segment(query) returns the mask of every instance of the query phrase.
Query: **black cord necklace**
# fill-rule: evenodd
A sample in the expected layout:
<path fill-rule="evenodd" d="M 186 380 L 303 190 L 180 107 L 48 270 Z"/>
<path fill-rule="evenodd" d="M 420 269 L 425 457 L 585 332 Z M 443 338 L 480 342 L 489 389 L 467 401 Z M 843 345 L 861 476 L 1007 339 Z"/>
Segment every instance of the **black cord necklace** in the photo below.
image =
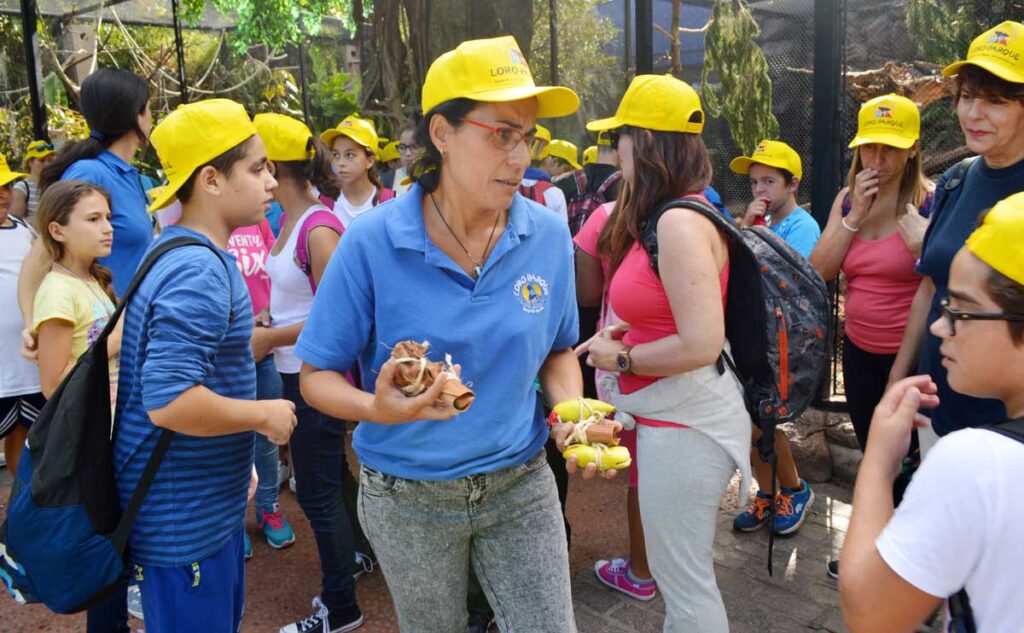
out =
<path fill-rule="evenodd" d="M 429 194 L 433 205 L 443 224 L 448 230 L 457 243 L 462 249 L 473 265 L 474 278 L 479 278 L 482 273 L 482 269 L 493 239 L 501 216 L 501 211 L 497 214 L 484 250 L 483 249 L 482 260 L 477 260 L 460 240 L 453 229 L 447 222 L 432 192 Z"/>

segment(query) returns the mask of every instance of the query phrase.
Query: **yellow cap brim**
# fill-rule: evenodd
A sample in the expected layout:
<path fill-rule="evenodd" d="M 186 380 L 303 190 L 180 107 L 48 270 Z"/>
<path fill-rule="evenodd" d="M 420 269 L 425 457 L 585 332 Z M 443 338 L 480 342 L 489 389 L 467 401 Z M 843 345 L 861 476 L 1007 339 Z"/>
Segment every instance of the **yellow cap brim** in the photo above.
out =
<path fill-rule="evenodd" d="M 577 162 L 573 160 L 567 160 L 568 163 L 577 171 L 582 169 L 582 166 Z"/>
<path fill-rule="evenodd" d="M 579 109 L 579 99 L 575 92 L 568 88 L 555 86 L 551 87 L 524 86 L 482 91 L 464 95 L 467 98 L 483 102 L 511 102 L 534 97 L 538 100 L 537 118 L 556 118 L 571 115 Z"/>
<path fill-rule="evenodd" d="M 50 150 L 43 152 L 27 152 L 25 155 L 25 159 L 34 159 L 43 158 L 55 154 L 56 151 Z"/>
<path fill-rule="evenodd" d="M 362 147 L 373 152 L 375 158 L 377 158 L 379 150 L 367 144 L 352 134 L 344 130 L 335 128 L 325 131 L 320 136 L 320 138 L 329 148 L 339 136 L 344 136 L 350 139 Z"/>
<path fill-rule="evenodd" d="M 851 142 L 848 147 L 852 149 L 868 144 L 878 144 L 885 145 L 901 149 L 908 149 L 914 145 L 918 139 L 909 139 L 902 136 L 891 134 L 887 134 L 880 132 L 875 132 L 868 134 L 856 136 Z"/>
<path fill-rule="evenodd" d="M 161 193 L 148 208 L 148 212 L 156 212 L 173 203 L 176 199 L 176 193 L 184 183 L 184 181 L 178 183 L 165 185 Z"/>
<path fill-rule="evenodd" d="M 737 157 L 730 162 L 729 165 L 730 170 L 738 174 L 748 174 L 751 165 L 754 161 L 747 157 Z"/>
<path fill-rule="evenodd" d="M 30 175 L 26 173 L 16 172 L 7 172 L 5 173 L 0 173 L 0 186 L 5 186 L 14 181 L 19 179 L 26 178 Z"/>
<path fill-rule="evenodd" d="M 623 127 L 625 125 L 621 120 L 614 116 L 588 122 L 586 125 L 586 129 L 590 131 L 595 131 L 599 132 L 611 130 Z"/>
<path fill-rule="evenodd" d="M 944 76 L 949 77 L 957 75 L 964 66 L 971 65 L 976 66 L 1000 78 L 1013 83 L 1024 83 L 1024 73 L 1014 71 L 1005 65 L 989 59 L 982 58 L 982 59 L 958 61 L 944 68 L 941 73 Z"/>

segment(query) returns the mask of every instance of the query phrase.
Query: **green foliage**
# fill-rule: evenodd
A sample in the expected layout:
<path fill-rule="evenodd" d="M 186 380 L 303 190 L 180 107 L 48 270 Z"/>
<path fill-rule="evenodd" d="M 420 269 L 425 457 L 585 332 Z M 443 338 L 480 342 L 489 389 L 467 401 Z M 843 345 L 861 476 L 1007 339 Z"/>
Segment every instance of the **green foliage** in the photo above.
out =
<path fill-rule="evenodd" d="M 593 135 L 586 132 L 584 126 L 586 121 L 610 115 L 615 109 L 624 87 L 624 79 L 620 59 L 603 51 L 620 37 L 620 32 L 613 21 L 600 15 L 596 10 L 599 0 L 559 0 L 557 25 L 558 43 L 558 70 L 560 83 L 575 90 L 581 101 L 580 110 L 574 117 L 554 120 L 548 125 L 558 137 L 575 143 L 581 150 L 594 142 Z M 529 50 L 529 64 L 538 85 L 550 84 L 550 6 L 548 0 L 536 0 L 534 4 L 534 34 Z"/>
<path fill-rule="evenodd" d="M 710 25 L 705 35 L 705 59 L 701 83 L 703 105 L 707 115 L 714 117 L 724 116 L 729 126 L 732 138 L 737 147 L 746 153 L 752 152 L 761 139 L 778 137 L 780 125 L 772 112 L 772 86 L 764 53 L 756 42 L 760 30 L 744 0 L 715 0 Z M 717 77 L 717 83 L 710 80 L 713 72 Z"/>
<path fill-rule="evenodd" d="M 321 131 L 337 125 L 345 117 L 358 111 L 357 95 L 359 90 L 358 82 L 345 73 L 340 63 L 340 55 L 330 48 L 331 43 L 322 41 L 307 48 L 309 63 L 308 67 L 307 86 L 310 103 L 310 119 L 308 123 L 314 131 Z"/>
<path fill-rule="evenodd" d="M 908 28 L 923 58 L 936 63 L 949 64 L 961 59 L 965 56 L 972 40 L 986 30 L 1006 19 L 1019 19 L 1024 11 L 1024 2 L 1017 0 L 989 0 L 985 2 L 965 2 L 961 0 L 908 0 L 906 19 Z"/>
<path fill-rule="evenodd" d="M 236 28 L 231 33 L 230 41 L 233 48 L 240 53 L 255 44 L 262 44 L 272 48 L 281 48 L 289 44 L 296 44 L 319 32 L 325 16 L 344 13 L 349 7 L 348 0 L 212 0 L 213 5 L 223 14 L 234 14 L 237 18 Z M 197 24 L 202 16 L 206 0 L 181 0 L 182 19 L 190 24 Z"/>

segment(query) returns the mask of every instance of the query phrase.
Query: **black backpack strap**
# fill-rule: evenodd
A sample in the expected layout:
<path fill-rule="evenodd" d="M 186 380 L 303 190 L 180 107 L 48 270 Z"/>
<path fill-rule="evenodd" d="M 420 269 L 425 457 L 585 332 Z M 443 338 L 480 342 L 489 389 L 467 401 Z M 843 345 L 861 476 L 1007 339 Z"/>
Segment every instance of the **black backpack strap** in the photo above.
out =
<path fill-rule="evenodd" d="M 944 188 L 947 192 L 952 191 L 960 187 L 965 179 L 970 167 L 978 160 L 979 156 L 973 156 L 965 159 L 956 165 L 950 177 L 945 183 Z"/>
<path fill-rule="evenodd" d="M 111 542 L 120 554 L 124 554 L 130 531 L 146 496 L 155 478 L 161 464 L 169 448 L 174 432 L 167 429 L 162 429 L 152 453 L 147 461 L 146 465 L 138 483 L 115 529 L 110 538 Z"/>
<path fill-rule="evenodd" d="M 734 232 L 739 230 L 730 222 L 714 207 L 698 196 L 686 196 L 681 198 L 671 200 L 661 205 L 655 210 L 640 220 L 638 224 L 639 240 L 642 246 L 648 255 L 651 267 L 660 275 L 658 265 L 657 225 L 664 213 L 673 208 L 684 208 L 699 212 L 710 220 L 730 237 L 735 237 Z"/>

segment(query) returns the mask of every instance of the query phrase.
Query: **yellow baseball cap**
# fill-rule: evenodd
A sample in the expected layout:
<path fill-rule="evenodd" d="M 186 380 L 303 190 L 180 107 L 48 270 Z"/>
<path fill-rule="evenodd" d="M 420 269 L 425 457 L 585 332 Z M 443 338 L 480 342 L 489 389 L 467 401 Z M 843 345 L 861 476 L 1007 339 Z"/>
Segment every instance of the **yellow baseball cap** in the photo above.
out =
<path fill-rule="evenodd" d="M 920 137 L 920 115 L 917 105 L 908 98 L 894 94 L 888 94 L 869 100 L 862 105 L 859 112 L 857 134 L 849 145 L 851 149 L 870 143 L 875 143 L 908 150 Z"/>
<path fill-rule="evenodd" d="M 12 182 L 12 181 L 27 177 L 29 174 L 18 172 L 14 172 L 10 170 L 7 160 L 1 153 L 0 155 L 0 187 L 5 186 Z"/>
<path fill-rule="evenodd" d="M 610 136 L 607 131 L 602 131 L 598 133 L 596 145 L 610 147 L 611 145 L 611 141 Z"/>
<path fill-rule="evenodd" d="M 598 148 L 595 144 L 586 148 L 583 152 L 583 164 L 584 166 L 589 164 L 596 163 L 598 158 Z"/>
<path fill-rule="evenodd" d="M 587 123 L 587 129 L 591 131 L 613 130 L 625 126 L 630 126 L 657 131 L 662 131 L 700 134 L 704 125 L 704 116 L 698 94 L 690 85 L 670 75 L 638 75 L 633 80 L 624 95 L 614 116 Z M 689 121 L 695 113 L 699 113 L 699 120 L 693 122 Z"/>
<path fill-rule="evenodd" d="M 439 104 L 457 98 L 466 98 L 483 102 L 506 102 L 536 97 L 538 104 L 536 116 L 541 119 L 565 116 L 573 113 L 579 108 L 579 97 L 571 90 L 564 87 L 536 87 L 525 57 L 513 36 L 503 36 L 493 38 L 465 41 L 456 48 L 443 54 L 434 61 L 428 70 L 422 90 L 422 112 L 428 113 Z"/>
<path fill-rule="evenodd" d="M 54 147 L 51 143 L 44 140 L 35 140 L 27 146 L 24 157 L 25 160 L 45 157 L 55 153 Z"/>
<path fill-rule="evenodd" d="M 198 168 L 257 134 L 257 130 L 243 106 L 229 99 L 209 99 L 180 105 L 152 129 L 150 140 L 157 153 L 168 182 L 162 193 L 148 208 L 152 211 L 159 210 L 174 201 L 177 192 Z"/>
<path fill-rule="evenodd" d="M 982 223 L 967 239 L 966 246 L 969 251 L 997 271 L 1020 284 L 1024 284 L 1024 193 L 1018 193 L 1004 199 L 995 205 L 985 216 Z"/>
<path fill-rule="evenodd" d="M 965 60 L 953 63 L 942 70 L 942 76 L 952 76 L 958 74 L 961 69 L 968 64 L 977 66 L 1000 78 L 1013 83 L 1024 83 L 1024 23 L 1005 21 L 997 26 L 984 32 L 972 41 Z"/>
<path fill-rule="evenodd" d="M 389 162 L 393 160 L 400 160 L 400 153 L 398 149 L 399 141 L 395 140 L 388 143 L 381 149 L 381 160 L 384 162 Z"/>
<path fill-rule="evenodd" d="M 784 142 L 772 140 L 762 140 L 750 157 L 738 157 L 732 160 L 729 166 L 732 171 L 738 174 L 749 174 L 751 164 L 761 164 L 785 170 L 797 177 L 802 179 L 802 162 L 798 153 L 790 146 Z"/>
<path fill-rule="evenodd" d="M 565 160 L 576 170 L 583 169 L 578 162 L 578 149 L 576 145 L 564 140 L 557 139 L 552 141 L 547 145 L 546 156 L 551 156 Z"/>
<path fill-rule="evenodd" d="M 268 159 L 272 161 L 288 162 L 293 161 L 304 161 L 312 159 L 315 155 L 315 151 L 311 145 L 312 133 L 304 123 L 287 115 L 275 113 L 260 113 L 253 118 L 253 123 L 266 147 Z"/>
<path fill-rule="evenodd" d="M 379 149 L 378 136 L 373 122 L 354 115 L 350 115 L 341 121 L 337 127 L 327 130 L 320 135 L 320 139 L 330 147 L 337 137 L 344 135 L 372 152 L 377 156 Z"/>
<path fill-rule="evenodd" d="M 552 140 L 551 132 L 545 127 L 539 124 L 535 125 L 536 130 L 534 136 L 534 140 L 531 145 L 530 150 L 532 160 L 540 160 L 544 158 L 548 155 L 547 149 Z"/>

